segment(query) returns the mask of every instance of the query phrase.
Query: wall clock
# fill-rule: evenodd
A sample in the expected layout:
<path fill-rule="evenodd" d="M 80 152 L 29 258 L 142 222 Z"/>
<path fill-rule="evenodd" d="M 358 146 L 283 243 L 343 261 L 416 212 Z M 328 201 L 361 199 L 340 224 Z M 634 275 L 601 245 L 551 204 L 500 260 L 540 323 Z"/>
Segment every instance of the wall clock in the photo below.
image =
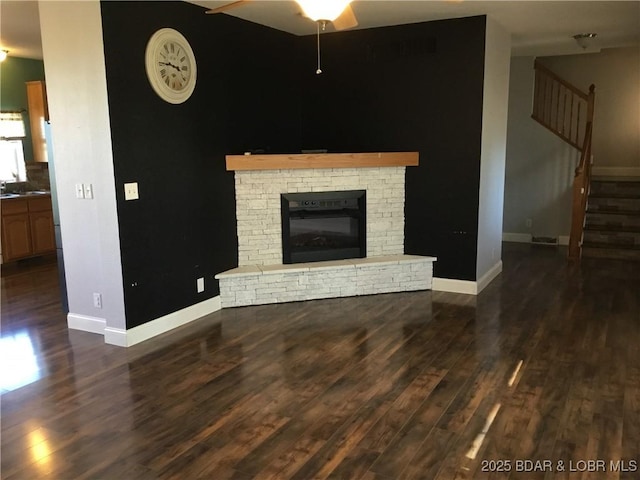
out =
<path fill-rule="evenodd" d="M 170 28 L 162 28 L 154 33 L 148 41 L 145 54 L 145 61 L 146 73 L 153 90 L 164 100 L 173 104 L 179 104 L 185 102 L 191 95 L 195 89 L 197 68 L 195 57 L 192 49 L 185 37 L 179 32 Z"/>

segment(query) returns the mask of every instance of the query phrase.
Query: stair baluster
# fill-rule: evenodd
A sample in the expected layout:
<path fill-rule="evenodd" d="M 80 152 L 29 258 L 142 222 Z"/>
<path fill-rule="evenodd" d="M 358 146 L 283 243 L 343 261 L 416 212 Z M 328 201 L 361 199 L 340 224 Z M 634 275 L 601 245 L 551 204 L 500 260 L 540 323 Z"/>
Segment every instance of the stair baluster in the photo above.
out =
<path fill-rule="evenodd" d="M 591 173 L 592 156 L 591 152 L 595 94 L 595 86 L 591 85 L 588 93 L 583 92 L 572 84 L 566 81 L 536 60 L 534 64 L 535 76 L 534 96 L 532 118 L 550 131 L 581 152 L 580 160 L 575 172 L 573 187 L 573 196 L 571 230 L 569 245 L 569 260 L 578 260 L 581 255 L 581 248 Z M 570 101 L 570 108 L 566 107 Z M 586 109 L 586 115 L 582 114 Z"/>

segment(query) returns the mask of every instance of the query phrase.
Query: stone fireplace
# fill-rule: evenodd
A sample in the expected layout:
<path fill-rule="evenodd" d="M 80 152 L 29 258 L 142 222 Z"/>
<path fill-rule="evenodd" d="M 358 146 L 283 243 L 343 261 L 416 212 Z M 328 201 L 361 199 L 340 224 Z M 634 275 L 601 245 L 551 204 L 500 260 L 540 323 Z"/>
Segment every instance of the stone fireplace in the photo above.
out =
<path fill-rule="evenodd" d="M 404 197 L 405 167 L 365 167 L 359 168 L 297 169 L 236 171 L 235 176 L 238 247 L 238 266 L 284 264 L 282 255 L 281 194 L 297 194 L 303 192 L 316 192 L 366 190 L 367 216 L 366 236 L 367 242 L 366 257 L 404 253 Z"/>
<path fill-rule="evenodd" d="M 235 171 L 237 231 L 238 239 L 238 268 L 219 274 L 222 307 L 236 306 L 399 291 L 430 289 L 434 257 L 404 256 L 404 190 L 406 165 L 417 165 L 417 153 L 360 154 L 227 156 L 227 167 Z M 362 229 L 357 245 L 325 250 L 319 258 L 310 254 L 318 245 L 348 234 L 354 230 Z M 309 217 L 320 219 L 323 214 L 330 220 L 317 222 L 320 226 L 315 235 L 305 236 L 309 229 Z M 299 241 L 308 245 L 298 249 L 284 245 L 291 239 L 292 227 Z M 363 215 L 366 207 L 366 223 L 359 223 Z M 320 234 L 320 230 L 328 230 L 328 235 Z M 314 212 L 324 209 L 324 214 Z"/>

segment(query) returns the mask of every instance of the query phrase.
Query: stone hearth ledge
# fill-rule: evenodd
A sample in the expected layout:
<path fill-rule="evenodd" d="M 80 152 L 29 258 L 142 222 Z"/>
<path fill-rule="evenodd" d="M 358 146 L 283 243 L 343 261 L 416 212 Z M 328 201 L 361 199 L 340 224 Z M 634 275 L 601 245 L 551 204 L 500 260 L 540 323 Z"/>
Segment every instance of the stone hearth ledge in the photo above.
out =
<path fill-rule="evenodd" d="M 389 255 L 372 257 L 331 261 L 289 264 L 242 266 L 219 274 L 214 277 L 220 281 L 220 295 L 222 308 L 340 297 L 432 289 L 433 263 L 437 259 L 433 257 L 410 255 Z"/>

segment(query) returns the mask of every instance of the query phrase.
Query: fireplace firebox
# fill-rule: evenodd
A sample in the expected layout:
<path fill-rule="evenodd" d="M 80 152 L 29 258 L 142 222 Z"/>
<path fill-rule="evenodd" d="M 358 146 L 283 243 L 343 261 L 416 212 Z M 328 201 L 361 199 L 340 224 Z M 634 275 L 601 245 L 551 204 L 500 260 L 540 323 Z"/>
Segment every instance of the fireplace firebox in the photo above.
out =
<path fill-rule="evenodd" d="M 283 263 L 288 264 L 366 257 L 366 190 L 355 191 L 321 192 L 286 194 L 281 195 Z"/>

